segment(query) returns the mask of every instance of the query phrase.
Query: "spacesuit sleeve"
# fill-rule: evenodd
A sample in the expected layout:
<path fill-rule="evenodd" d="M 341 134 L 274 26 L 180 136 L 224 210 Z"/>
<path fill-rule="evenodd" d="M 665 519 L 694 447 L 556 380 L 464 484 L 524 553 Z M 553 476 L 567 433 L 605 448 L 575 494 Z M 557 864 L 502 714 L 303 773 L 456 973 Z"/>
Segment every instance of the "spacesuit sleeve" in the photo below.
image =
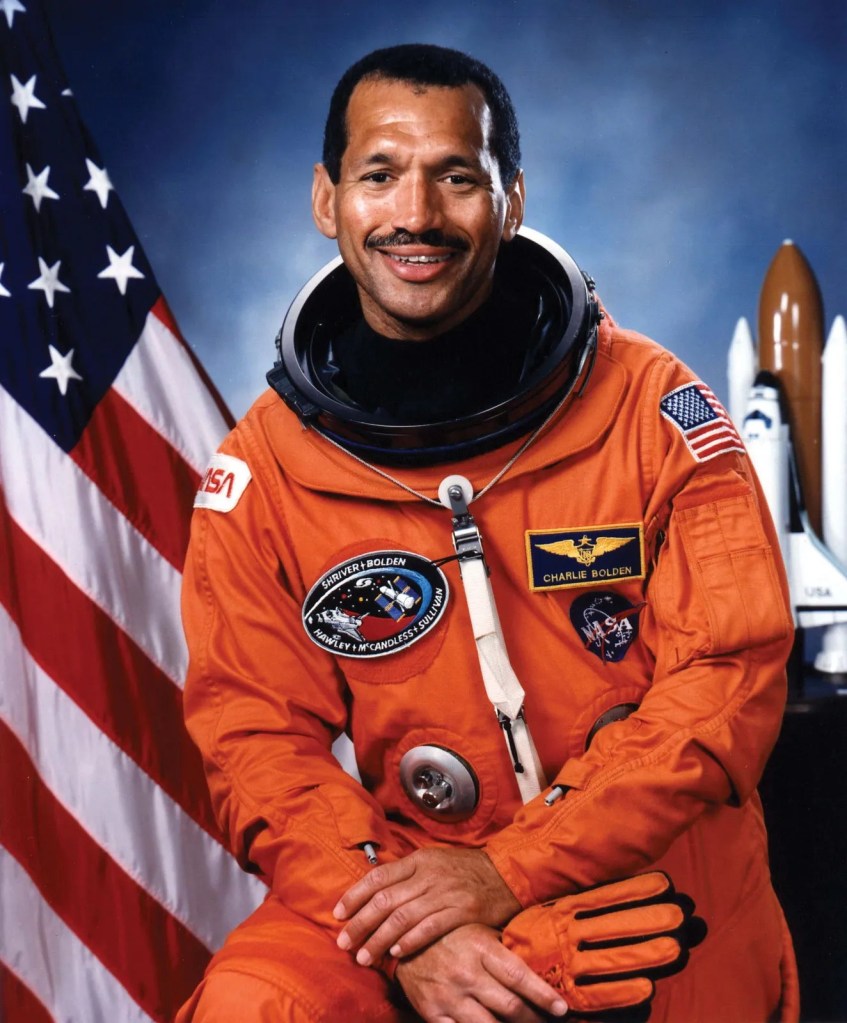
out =
<path fill-rule="evenodd" d="M 646 546 L 652 562 L 638 632 L 656 662 L 651 683 L 639 707 L 626 719 L 599 729 L 584 754 L 567 760 L 554 782 L 565 794 L 549 807 L 541 795 L 521 809 L 513 823 L 488 842 L 488 855 L 524 906 L 649 868 L 711 806 L 743 804 L 754 791 L 780 729 L 786 694 L 785 668 L 793 632 L 786 580 L 773 527 L 745 453 L 725 442 L 714 457 L 703 458 L 679 423 L 659 415 L 655 403 L 641 468 L 655 480 L 651 512 L 645 522 Z M 690 384 L 665 374 L 653 399 Z"/>
<path fill-rule="evenodd" d="M 214 459 L 199 498 L 207 507 L 196 507 L 184 575 L 182 607 L 190 660 L 185 692 L 185 717 L 190 732 L 202 753 L 215 813 L 227 841 L 244 869 L 259 873 L 290 908 L 334 931 L 341 929 L 331 912 L 338 898 L 370 868 L 363 845 L 373 844 L 382 862 L 396 857 L 383 812 L 361 784 L 342 768 L 330 750 L 347 721 L 345 686 L 331 658 L 308 640 L 300 620 L 300 604 L 294 597 L 299 582 L 282 511 L 269 473 L 247 431 L 239 427 Z"/>

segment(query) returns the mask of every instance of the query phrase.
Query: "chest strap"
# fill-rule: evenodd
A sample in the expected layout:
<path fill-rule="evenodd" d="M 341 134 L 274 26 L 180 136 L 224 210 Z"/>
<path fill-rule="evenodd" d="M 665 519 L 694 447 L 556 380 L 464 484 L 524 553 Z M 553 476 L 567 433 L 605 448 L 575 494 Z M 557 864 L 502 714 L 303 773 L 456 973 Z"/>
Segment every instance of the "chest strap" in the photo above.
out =
<path fill-rule="evenodd" d="M 453 539 L 486 693 L 494 708 L 512 760 L 522 800 L 526 803 L 539 794 L 546 785 L 542 767 L 526 721 L 524 709 L 525 692 L 510 663 L 483 552 L 481 534 L 467 506 L 474 494 L 470 482 L 460 476 L 447 476 L 439 488 L 439 498 L 453 513 Z"/>

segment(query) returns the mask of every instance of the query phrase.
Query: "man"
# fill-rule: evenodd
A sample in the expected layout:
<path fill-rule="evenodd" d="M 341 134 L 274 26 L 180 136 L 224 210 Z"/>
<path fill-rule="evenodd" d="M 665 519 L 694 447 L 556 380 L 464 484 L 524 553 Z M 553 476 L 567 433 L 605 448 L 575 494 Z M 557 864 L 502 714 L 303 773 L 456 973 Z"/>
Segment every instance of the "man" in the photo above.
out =
<path fill-rule="evenodd" d="M 265 876 L 273 894 L 221 950 L 179 1020 L 540 1020 L 576 1011 L 607 1020 L 622 1008 L 653 1006 L 651 1019 L 704 1023 L 797 1018 L 790 944 L 768 874 L 765 835 L 755 787 L 780 726 L 791 620 L 773 532 L 742 446 L 712 393 L 663 348 L 614 324 L 566 253 L 538 235 L 523 233 L 524 181 L 512 104 L 496 75 L 463 54 L 424 45 L 371 53 L 347 72 L 334 92 L 313 189 L 314 221 L 338 245 L 343 263 L 326 268 L 298 296 L 284 323 L 271 385 L 216 455 L 200 490 L 185 578 L 184 615 L 191 656 L 185 715 L 204 756 L 218 817 L 241 863 Z M 682 971 L 693 932 L 689 904 L 673 895 L 667 877 L 694 899 L 710 933 Z M 353 738 L 361 783 L 342 771 L 329 750 L 342 730 Z"/>

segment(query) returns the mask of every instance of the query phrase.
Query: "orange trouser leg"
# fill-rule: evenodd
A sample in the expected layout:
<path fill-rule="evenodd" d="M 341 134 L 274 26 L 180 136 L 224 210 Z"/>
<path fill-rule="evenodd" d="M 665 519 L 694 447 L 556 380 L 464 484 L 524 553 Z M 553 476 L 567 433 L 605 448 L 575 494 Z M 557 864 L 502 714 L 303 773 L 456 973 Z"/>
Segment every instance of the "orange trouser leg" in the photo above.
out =
<path fill-rule="evenodd" d="M 419 1017 L 400 1007 L 391 986 L 381 972 L 357 965 L 351 955 L 338 949 L 330 935 L 283 906 L 273 895 L 233 932 L 211 962 L 198 989 L 178 1013 L 175 1023 L 337 1023 L 344 1021 L 377 1021 L 381 1023 L 409 1023 Z"/>

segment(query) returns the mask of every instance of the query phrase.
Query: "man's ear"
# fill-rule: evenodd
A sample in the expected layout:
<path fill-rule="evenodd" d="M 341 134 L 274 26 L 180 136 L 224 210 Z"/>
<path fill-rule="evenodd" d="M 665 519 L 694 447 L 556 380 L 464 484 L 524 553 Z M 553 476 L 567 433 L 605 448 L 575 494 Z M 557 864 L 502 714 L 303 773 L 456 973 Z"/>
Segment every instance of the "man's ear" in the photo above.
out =
<path fill-rule="evenodd" d="M 335 186 L 331 180 L 324 164 L 316 163 L 314 169 L 314 174 L 312 190 L 312 208 L 313 218 L 320 232 L 329 238 L 333 239 L 337 237 L 335 210 Z"/>
<path fill-rule="evenodd" d="M 502 237 L 504 241 L 512 241 L 523 221 L 525 202 L 525 184 L 523 171 L 519 170 L 513 182 L 506 191 L 507 207 Z"/>

